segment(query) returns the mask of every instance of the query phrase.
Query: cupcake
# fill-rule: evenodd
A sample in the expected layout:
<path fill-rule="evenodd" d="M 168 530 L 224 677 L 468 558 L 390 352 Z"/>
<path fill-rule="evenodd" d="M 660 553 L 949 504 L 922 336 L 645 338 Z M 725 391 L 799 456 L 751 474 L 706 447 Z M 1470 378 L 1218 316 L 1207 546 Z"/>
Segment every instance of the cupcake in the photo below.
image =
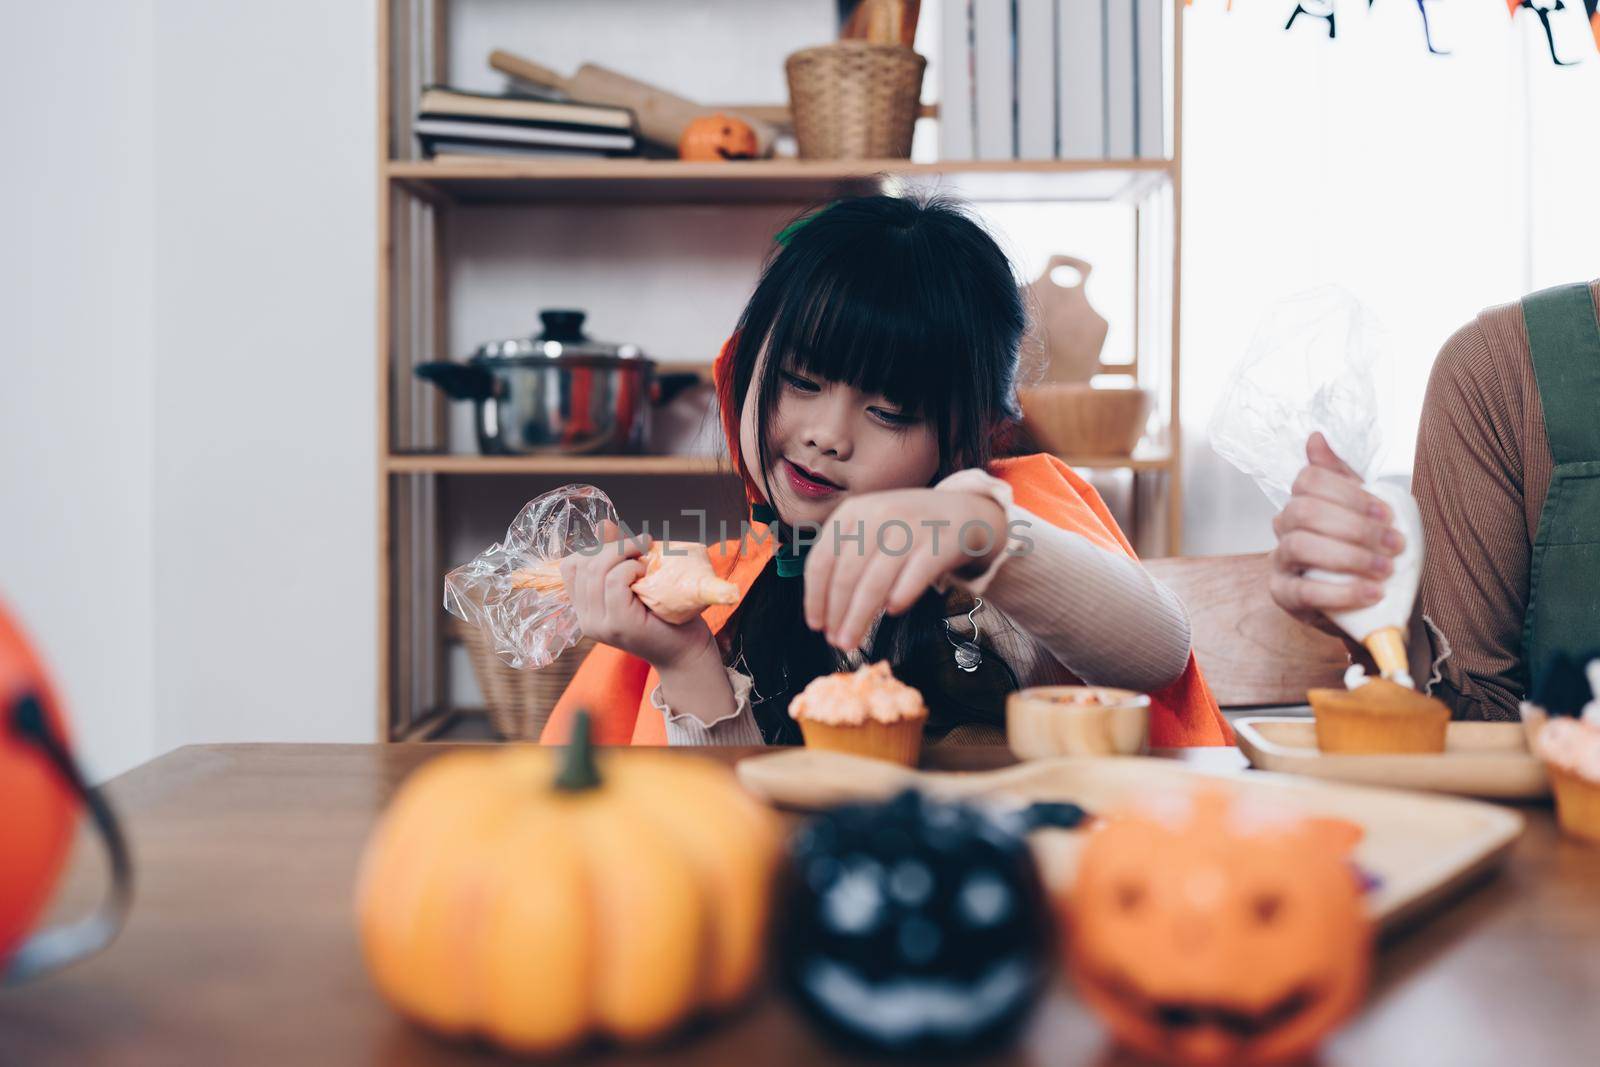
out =
<path fill-rule="evenodd" d="M 1558 822 L 1566 833 L 1600 844 L 1600 714 L 1587 714 L 1581 719 L 1565 716 L 1551 716 L 1540 730 L 1534 747 L 1536 755 L 1544 762 L 1556 800 Z"/>
<path fill-rule="evenodd" d="M 1311 689 L 1307 695 L 1315 716 L 1315 728 L 1319 750 L 1332 753 L 1442 753 L 1451 712 L 1443 702 L 1386 679 L 1365 677 L 1357 666 L 1346 677 L 1348 689 Z"/>
<path fill-rule="evenodd" d="M 913 767 L 917 763 L 928 712 L 919 692 L 894 678 L 886 661 L 860 667 L 858 670 L 817 677 L 789 703 L 789 715 L 799 723 L 806 746 L 892 761 Z"/>
<path fill-rule="evenodd" d="M 1552 659 L 1527 702 L 1521 705 L 1524 728 L 1529 732 L 1531 750 L 1544 764 L 1555 796 L 1558 821 L 1564 832 L 1600 844 L 1600 659 L 1591 660 L 1585 671 L 1574 658 L 1559 653 Z"/>

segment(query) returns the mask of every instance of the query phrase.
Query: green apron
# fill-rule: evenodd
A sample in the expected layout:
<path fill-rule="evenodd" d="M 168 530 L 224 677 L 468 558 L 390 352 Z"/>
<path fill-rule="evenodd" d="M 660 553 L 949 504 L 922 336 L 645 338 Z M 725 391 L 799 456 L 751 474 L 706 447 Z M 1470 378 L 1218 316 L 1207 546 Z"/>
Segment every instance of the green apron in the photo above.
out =
<path fill-rule="evenodd" d="M 1575 284 L 1545 290 L 1523 298 L 1522 307 L 1554 466 L 1531 557 L 1529 593 L 1523 638 L 1523 659 L 1527 686 L 1536 685 L 1553 657 L 1562 652 L 1578 660 L 1600 647 L 1600 329 L 1588 284 Z"/>

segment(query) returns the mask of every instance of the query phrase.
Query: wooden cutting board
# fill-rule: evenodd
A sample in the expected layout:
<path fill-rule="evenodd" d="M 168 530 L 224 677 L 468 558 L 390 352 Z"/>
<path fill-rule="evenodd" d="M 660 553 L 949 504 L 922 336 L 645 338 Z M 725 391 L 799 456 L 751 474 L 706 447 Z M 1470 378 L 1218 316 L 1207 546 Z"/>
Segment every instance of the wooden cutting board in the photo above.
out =
<path fill-rule="evenodd" d="M 988 772 L 926 772 L 875 760 L 812 749 L 799 748 L 746 758 L 735 768 L 742 783 L 755 794 L 782 807 L 815 810 L 845 802 L 883 799 L 914 786 L 935 797 L 1019 804 L 1041 801 L 1072 801 L 1093 813 L 1107 811 L 1161 791 L 1189 790 L 1202 783 L 1227 784 L 1246 797 L 1277 809 L 1348 820 L 1362 826 L 1365 835 L 1354 856 L 1360 867 L 1380 881 L 1367 898 L 1372 919 L 1387 929 L 1414 917 L 1497 864 L 1520 834 L 1525 821 L 1514 811 L 1476 801 L 1328 783 L 1257 771 L 1212 774 L 1168 759 L 1133 757 L 1065 757 L 1033 761 Z M 1031 836 L 1047 883 L 1056 888 L 1071 886 L 1081 833 L 1043 830 Z"/>
<path fill-rule="evenodd" d="M 1481 722 L 1452 722 L 1447 728 L 1445 752 L 1438 754 L 1324 754 L 1317 746 L 1314 721 L 1306 718 L 1248 717 L 1234 721 L 1239 747 L 1254 766 L 1262 769 L 1362 784 L 1448 793 L 1494 799 L 1540 799 L 1551 794 L 1542 764 L 1528 749 L 1521 723 Z"/>

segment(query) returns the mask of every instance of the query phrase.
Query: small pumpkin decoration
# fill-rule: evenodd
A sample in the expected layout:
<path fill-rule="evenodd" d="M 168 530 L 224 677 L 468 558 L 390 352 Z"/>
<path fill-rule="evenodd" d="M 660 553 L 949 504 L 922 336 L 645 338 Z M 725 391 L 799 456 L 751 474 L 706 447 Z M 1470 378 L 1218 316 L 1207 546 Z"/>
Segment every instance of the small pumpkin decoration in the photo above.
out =
<path fill-rule="evenodd" d="M 632 753 L 609 759 L 591 749 L 589 718 L 580 712 L 565 753 L 538 748 L 446 755 L 428 762 L 404 783 L 369 840 L 356 893 L 359 928 L 369 973 L 382 994 L 403 1013 L 445 1035 L 479 1035 L 517 1052 L 550 1052 L 573 1046 L 594 1034 L 634 1042 L 662 1035 L 702 1009 L 726 1009 L 748 992 L 762 968 L 773 875 L 781 846 L 775 816 L 744 792 L 725 766 L 703 759 Z"/>
<path fill-rule="evenodd" d="M 1024 1018 L 1045 985 L 1052 962 L 1049 901 L 1023 834 L 1029 824 L 993 816 L 973 806 L 937 802 L 910 790 L 885 804 L 843 805 L 819 816 L 797 833 L 791 849 L 792 875 L 783 910 L 782 967 L 786 983 L 808 1013 L 839 1038 L 877 1050 L 898 1053 L 952 1053 L 980 1048 L 1003 1037 Z M 1076 808 L 1069 821 L 1056 809 L 1049 820 L 1060 826 L 1083 816 Z"/>
<path fill-rule="evenodd" d="M 59 739 L 58 748 L 69 744 L 60 705 L 31 644 L 0 607 L 0 801 L 7 815 L 0 819 L 0 866 L 6 873 L 0 880 L 0 972 L 46 907 L 71 849 L 77 814 L 77 800 L 70 785 L 36 739 L 42 737 Z"/>
<path fill-rule="evenodd" d="M 754 160 L 759 152 L 756 131 L 743 119 L 718 113 L 694 118 L 685 128 L 678 145 L 680 158 L 686 161 Z"/>
<path fill-rule="evenodd" d="M 105 948 L 120 931 L 131 903 L 134 875 L 128 847 L 110 803 L 98 787 L 89 785 L 74 755 L 65 711 L 41 658 L 20 626 L 0 603 L 0 813 L 0 987 L 44 976 Z M 87 815 L 105 851 L 110 878 L 108 894 L 93 915 L 40 930 L 33 929 L 44 914 L 72 849 L 81 808 Z"/>
<path fill-rule="evenodd" d="M 1373 937 L 1350 854 L 1361 833 L 1352 823 L 1248 811 L 1222 790 L 1203 790 L 1188 798 L 1172 798 L 1171 810 L 1130 811 L 1104 820 L 1088 835 L 1069 900 L 1068 964 L 1082 997 L 1123 1043 L 1147 1055 L 1182 1065 L 1274 1064 L 1304 1056 L 1358 1008 L 1366 989 Z"/>

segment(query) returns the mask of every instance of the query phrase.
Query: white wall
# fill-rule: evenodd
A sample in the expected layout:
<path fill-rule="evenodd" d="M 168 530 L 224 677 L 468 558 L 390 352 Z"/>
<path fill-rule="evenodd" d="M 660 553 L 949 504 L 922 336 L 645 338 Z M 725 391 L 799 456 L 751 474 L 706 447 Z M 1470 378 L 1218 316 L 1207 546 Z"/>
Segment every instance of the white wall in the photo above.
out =
<path fill-rule="evenodd" d="M 0 168 L 0 358 L 0 600 L 32 632 L 68 707 L 83 760 L 96 778 L 119 772 L 154 753 L 151 543 L 153 308 L 152 3 L 108 4 L 77 0 L 50 4 L 5 3 L 0 9 L 0 139 L 6 161 Z"/>
<path fill-rule="evenodd" d="M 1204 431 L 1227 374 L 1244 353 L 1262 313 L 1275 299 L 1326 281 L 1345 285 L 1374 310 L 1388 331 L 1391 362 L 1378 384 L 1386 439 L 1385 470 L 1409 472 L 1423 390 L 1439 346 L 1478 311 L 1548 285 L 1600 275 L 1600 202 L 1582 192 L 1600 169 L 1593 108 L 1600 97 L 1600 58 L 1578 3 L 1555 15 L 1563 57 L 1582 61 L 1576 67 L 1552 68 L 1536 17 L 1524 9 L 1512 23 L 1503 4 L 1482 1 L 1428 5 L 1436 43 L 1453 55 L 1428 55 L 1413 3 L 1338 4 L 1339 36 L 1330 42 L 1317 19 L 1283 32 L 1294 0 L 1264 0 L 1250 4 L 1202 3 L 1188 9 L 1185 23 L 1183 360 L 1186 443 L 1185 551 L 1199 555 L 1269 548 L 1271 508 L 1250 480 L 1211 452 Z"/>
<path fill-rule="evenodd" d="M 517 0 L 453 0 L 449 5 L 449 75 L 452 85 L 495 92 L 505 80 L 487 66 L 488 53 L 497 48 L 513 51 L 569 76 L 584 62 L 599 64 L 706 104 L 787 102 L 783 59 L 793 50 L 833 40 L 838 26 L 836 0 L 694 0 L 688 3 L 657 0 Z"/>
<path fill-rule="evenodd" d="M 375 262 L 375 10 L 373 0 L 265 4 L 161 0 L 111 5 L 6 3 L 0 40 L 0 145 L 0 320 L 8 327 L 0 356 L 0 595 L 35 634 L 64 692 L 90 775 L 104 778 L 178 745 L 202 741 L 369 740 L 375 736 L 374 266 Z"/>
<path fill-rule="evenodd" d="M 158 749 L 199 741 L 367 741 L 375 738 L 375 426 L 376 26 L 373 0 L 262 3 L 162 0 L 156 7 L 155 107 L 157 286 L 154 464 L 155 699 Z"/>

